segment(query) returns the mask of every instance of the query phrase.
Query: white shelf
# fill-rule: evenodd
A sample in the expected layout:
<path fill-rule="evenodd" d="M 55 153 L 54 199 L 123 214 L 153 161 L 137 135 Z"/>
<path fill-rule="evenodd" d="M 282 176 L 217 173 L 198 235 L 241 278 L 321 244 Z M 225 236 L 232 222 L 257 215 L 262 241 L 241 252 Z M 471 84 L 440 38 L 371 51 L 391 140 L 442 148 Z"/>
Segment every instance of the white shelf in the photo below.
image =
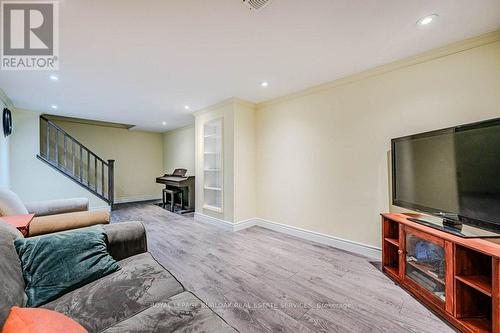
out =
<path fill-rule="evenodd" d="M 204 138 L 210 138 L 217 139 L 221 138 L 220 135 L 216 134 L 208 134 L 210 135 L 205 135 Z"/>
<path fill-rule="evenodd" d="M 205 186 L 204 189 L 207 190 L 218 191 L 222 191 L 222 188 L 215 187 Z"/>
<path fill-rule="evenodd" d="M 222 212 L 222 208 L 220 207 L 209 205 L 208 206 L 207 204 L 203 206 L 203 209 L 212 210 L 210 211 L 220 212 L 218 213 Z"/>
<path fill-rule="evenodd" d="M 203 136 L 204 140 L 203 147 L 204 160 L 203 165 L 204 175 L 203 184 L 204 188 L 203 195 L 203 208 L 216 212 L 223 213 L 223 166 L 222 119 L 216 119 L 204 124 L 204 131 Z"/>

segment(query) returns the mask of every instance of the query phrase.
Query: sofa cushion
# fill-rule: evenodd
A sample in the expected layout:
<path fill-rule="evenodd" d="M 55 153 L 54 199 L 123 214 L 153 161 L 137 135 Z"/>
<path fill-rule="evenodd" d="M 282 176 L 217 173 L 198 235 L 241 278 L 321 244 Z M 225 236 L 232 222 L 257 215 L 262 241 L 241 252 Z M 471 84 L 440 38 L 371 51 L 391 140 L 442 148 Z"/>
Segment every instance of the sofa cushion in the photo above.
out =
<path fill-rule="evenodd" d="M 26 295 L 24 291 L 25 286 L 20 261 L 14 246 L 14 240 L 23 238 L 22 234 L 17 229 L 2 221 L 0 221 L 0 327 L 2 327 L 7 317 L 12 306 L 22 306 L 26 300 Z"/>
<path fill-rule="evenodd" d="M 6 216 L 21 215 L 28 214 L 28 211 L 23 203 L 16 193 L 7 189 L 0 189 L 0 216 Z"/>
<path fill-rule="evenodd" d="M 47 200 L 43 201 L 29 202 L 25 203 L 26 208 L 30 213 L 34 213 L 37 216 L 44 216 L 58 214 L 69 213 L 74 212 L 87 211 L 89 206 L 89 198 L 73 198 L 71 199 L 67 199 Z"/>
<path fill-rule="evenodd" d="M 115 260 L 120 260 L 139 254 L 147 252 L 147 240 L 145 228 L 141 221 L 130 221 L 128 222 L 123 222 L 103 225 L 104 228 L 108 237 L 108 251 Z"/>
<path fill-rule="evenodd" d="M 6 322 L 2 330 L 2 333 L 69 333 L 88 333 L 80 324 L 58 312 L 39 308 L 25 308 L 13 307 L 10 312 Z"/>
<path fill-rule="evenodd" d="M 144 253 L 119 261 L 121 270 L 104 277 L 65 295 L 58 299 L 43 306 L 43 307 L 63 313 L 80 323 L 90 332 L 98 332 L 132 316 L 140 312 L 154 304 L 184 291 L 183 287 L 173 276 L 154 260 L 149 253 Z"/>
<path fill-rule="evenodd" d="M 106 244 L 107 236 L 102 226 L 93 226 L 93 227 L 78 229 L 66 232 L 15 240 L 14 244 L 21 260 L 28 301 L 26 306 L 35 307 L 44 304 L 64 294 L 118 270 L 120 265 L 108 254 Z"/>
<path fill-rule="evenodd" d="M 149 332 L 203 332 L 232 333 L 237 331 L 229 325 L 209 308 L 205 304 L 192 294 L 186 291 L 154 305 L 143 311 L 105 330 L 104 333 L 119 333 L 126 332 L 130 333 Z"/>
<path fill-rule="evenodd" d="M 29 233 L 29 237 L 45 234 L 74 229 L 87 227 L 99 224 L 109 224 L 109 212 L 105 211 L 86 211 L 84 212 L 77 212 L 53 215 L 45 216 L 35 216 L 30 224 Z"/>

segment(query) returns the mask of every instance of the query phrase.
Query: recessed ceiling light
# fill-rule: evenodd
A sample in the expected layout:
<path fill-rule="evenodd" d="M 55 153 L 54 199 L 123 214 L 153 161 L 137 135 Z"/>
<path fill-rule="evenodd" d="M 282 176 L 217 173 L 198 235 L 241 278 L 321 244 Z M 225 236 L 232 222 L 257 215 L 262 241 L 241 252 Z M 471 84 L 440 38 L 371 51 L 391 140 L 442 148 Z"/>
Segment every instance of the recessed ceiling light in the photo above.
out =
<path fill-rule="evenodd" d="M 50 77 L 49 78 L 54 81 L 58 81 L 59 79 L 60 78 L 56 75 L 50 75 Z"/>
<path fill-rule="evenodd" d="M 166 120 L 165 122 L 164 120 L 162 123 L 163 126 L 166 126 L 167 124 Z"/>
<path fill-rule="evenodd" d="M 425 26 L 430 24 L 431 23 L 436 19 L 438 15 L 436 14 L 433 14 L 423 17 L 417 21 L 417 25 L 421 26 Z"/>
<path fill-rule="evenodd" d="M 186 105 L 183 107 L 187 110 L 190 110 L 190 106 Z"/>
<path fill-rule="evenodd" d="M 269 83 L 267 81 L 263 81 L 261 84 L 262 87 L 268 87 Z"/>
<path fill-rule="evenodd" d="M 57 105 L 51 105 L 51 108 L 55 110 L 59 108 L 58 107 Z"/>

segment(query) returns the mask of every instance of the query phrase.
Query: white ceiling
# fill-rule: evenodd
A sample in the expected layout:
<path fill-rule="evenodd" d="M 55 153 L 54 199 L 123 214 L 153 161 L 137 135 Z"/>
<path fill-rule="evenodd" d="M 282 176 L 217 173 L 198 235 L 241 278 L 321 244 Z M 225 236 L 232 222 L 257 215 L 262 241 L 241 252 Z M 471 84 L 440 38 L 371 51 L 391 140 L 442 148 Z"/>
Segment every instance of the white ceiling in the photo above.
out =
<path fill-rule="evenodd" d="M 59 82 L 51 82 L 48 72 L 0 71 L 0 86 L 18 107 L 74 117 L 133 124 L 139 129 L 163 131 L 192 123 L 192 112 L 233 96 L 257 102 L 266 100 L 416 54 L 433 48 L 500 28 L 500 0 L 275 0 L 261 12 L 252 12 L 238 0 L 62 0 L 60 7 L 60 59 Z M 415 24 L 418 19 L 430 13 L 439 13 L 438 20 L 423 29 Z M 259 83 L 269 81 L 269 87 L 263 88 Z M 57 111 L 50 109 L 51 104 L 59 105 Z M 184 110 L 184 105 L 190 105 L 191 111 Z M 168 121 L 168 126 L 162 126 L 162 121 Z"/>

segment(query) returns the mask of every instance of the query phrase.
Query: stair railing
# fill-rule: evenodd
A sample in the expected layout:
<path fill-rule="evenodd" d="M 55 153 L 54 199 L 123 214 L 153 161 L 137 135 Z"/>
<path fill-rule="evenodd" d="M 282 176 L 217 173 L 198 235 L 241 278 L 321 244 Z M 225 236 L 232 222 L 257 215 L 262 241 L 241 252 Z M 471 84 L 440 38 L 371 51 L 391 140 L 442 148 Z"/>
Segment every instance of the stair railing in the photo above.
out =
<path fill-rule="evenodd" d="M 92 193 L 108 203 L 113 209 L 114 197 L 114 160 L 109 160 L 105 161 L 81 143 L 52 121 L 42 115 L 40 118 L 40 153 L 37 157 Z"/>

